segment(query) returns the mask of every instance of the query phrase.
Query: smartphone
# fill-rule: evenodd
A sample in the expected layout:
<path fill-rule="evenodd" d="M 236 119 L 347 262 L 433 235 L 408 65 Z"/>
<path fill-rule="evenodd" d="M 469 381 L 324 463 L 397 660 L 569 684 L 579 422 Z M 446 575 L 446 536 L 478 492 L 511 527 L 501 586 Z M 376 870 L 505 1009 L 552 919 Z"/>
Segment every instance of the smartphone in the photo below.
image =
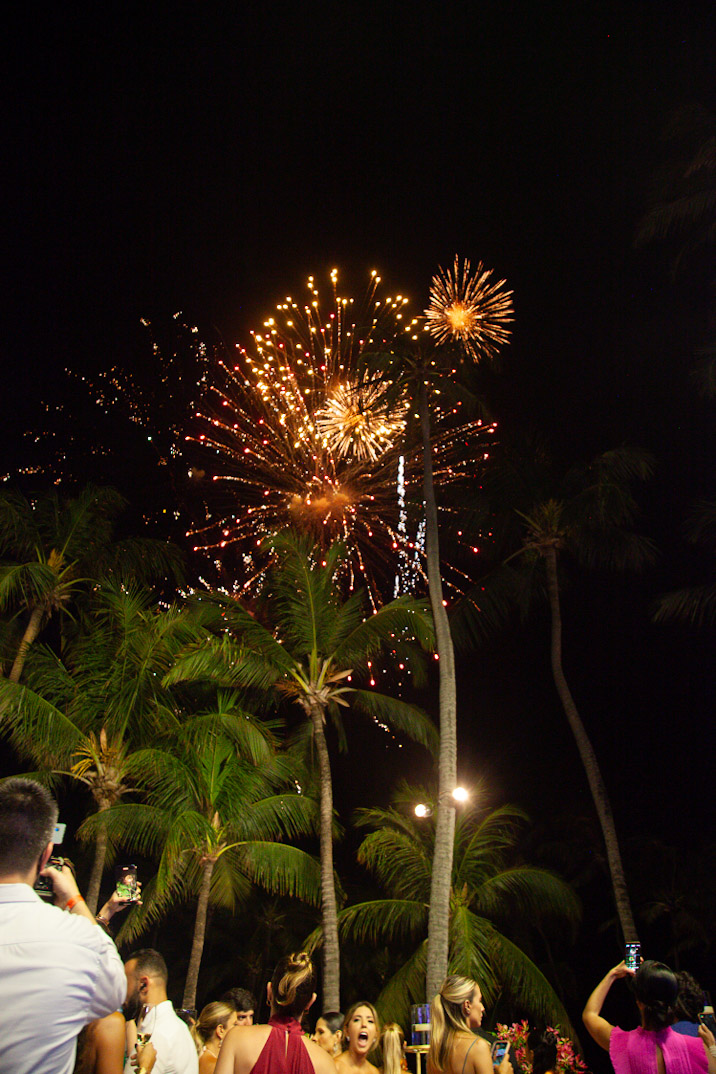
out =
<path fill-rule="evenodd" d="M 498 1066 L 502 1061 L 509 1047 L 509 1042 L 498 1038 L 492 1045 L 491 1050 L 492 1062 L 493 1066 Z"/>
<path fill-rule="evenodd" d="M 712 1034 L 716 1037 L 716 1019 L 712 1006 L 710 1009 L 706 1009 L 699 1013 L 698 1017 L 700 1023 L 708 1028 Z"/>
<path fill-rule="evenodd" d="M 640 954 L 641 946 L 639 942 L 633 942 L 625 944 L 625 962 L 626 968 L 633 971 L 638 971 L 640 964 Z"/>
<path fill-rule="evenodd" d="M 137 867 L 134 863 L 130 865 L 118 866 L 115 871 L 116 885 L 116 893 L 122 899 L 131 902 L 135 902 L 138 900 L 137 881 Z"/>

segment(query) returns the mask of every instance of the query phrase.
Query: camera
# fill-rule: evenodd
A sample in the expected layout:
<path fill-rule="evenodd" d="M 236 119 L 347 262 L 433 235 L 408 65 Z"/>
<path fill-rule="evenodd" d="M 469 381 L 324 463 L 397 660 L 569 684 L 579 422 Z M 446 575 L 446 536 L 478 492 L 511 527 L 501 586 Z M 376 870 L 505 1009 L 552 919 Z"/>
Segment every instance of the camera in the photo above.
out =
<path fill-rule="evenodd" d="M 51 902 L 54 900 L 54 890 L 51 877 L 39 875 L 34 885 L 34 889 L 40 896 L 43 900 Z M 66 863 L 66 859 L 59 856 L 51 856 L 47 863 L 47 867 L 51 867 L 58 870 L 62 869 Z"/>

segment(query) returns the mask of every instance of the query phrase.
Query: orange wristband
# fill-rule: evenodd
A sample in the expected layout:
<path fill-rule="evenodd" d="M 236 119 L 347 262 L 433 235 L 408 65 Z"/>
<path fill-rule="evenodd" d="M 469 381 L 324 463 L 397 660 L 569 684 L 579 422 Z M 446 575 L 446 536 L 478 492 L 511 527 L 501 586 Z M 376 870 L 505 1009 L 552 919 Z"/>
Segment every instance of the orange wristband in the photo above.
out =
<path fill-rule="evenodd" d="M 65 907 L 66 910 L 69 911 L 77 904 L 85 901 L 81 895 L 77 895 L 76 897 L 69 899 Z"/>

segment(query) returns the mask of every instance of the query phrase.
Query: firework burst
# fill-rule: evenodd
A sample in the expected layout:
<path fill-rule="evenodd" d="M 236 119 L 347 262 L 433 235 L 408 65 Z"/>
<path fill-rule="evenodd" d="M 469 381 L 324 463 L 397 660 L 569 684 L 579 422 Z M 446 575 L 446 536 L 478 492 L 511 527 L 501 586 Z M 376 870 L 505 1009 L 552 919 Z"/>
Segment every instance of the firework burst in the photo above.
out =
<path fill-rule="evenodd" d="M 513 321 L 512 291 L 503 290 L 506 280 L 490 283 L 493 270 L 487 270 L 480 261 L 473 273 L 468 259 L 461 264 L 457 254 L 451 271 L 439 270 L 432 279 L 429 305 L 425 312 L 427 329 L 439 345 L 452 341 L 458 342 L 474 360 L 495 354 L 500 345 L 508 342 L 510 330 L 507 326 Z"/>
<path fill-rule="evenodd" d="M 356 315 L 354 300 L 339 295 L 334 271 L 330 307 L 323 311 L 313 276 L 309 278 L 307 303 L 287 298 L 255 334 L 250 348 L 238 348 L 234 362 L 220 356 L 207 379 L 204 397 L 194 416 L 195 429 L 185 439 L 202 447 L 201 463 L 214 494 L 207 495 L 206 519 L 188 532 L 197 550 L 205 550 L 226 565 L 228 553 L 239 553 L 243 589 L 250 591 L 260 583 L 266 559 L 257 552 L 271 536 L 291 523 L 325 544 L 341 538 L 348 549 L 349 584 L 366 583 L 374 601 L 396 574 L 400 560 L 414 575 L 423 576 L 422 551 L 416 538 L 422 515 L 418 496 L 409 495 L 422 481 L 421 451 L 406 447 L 408 404 L 388 402 L 385 385 L 361 378 L 362 357 L 369 351 L 394 346 L 404 334 L 416 334 L 418 322 L 407 313 L 405 297 L 379 299 L 376 293 L 380 278 L 373 273 L 370 288 Z M 459 406 L 438 415 L 434 451 L 435 472 L 446 485 L 472 473 L 493 431 L 478 422 L 461 422 Z M 397 490 L 399 472 L 404 483 L 402 505 Z M 406 499 L 413 516 L 406 525 Z"/>

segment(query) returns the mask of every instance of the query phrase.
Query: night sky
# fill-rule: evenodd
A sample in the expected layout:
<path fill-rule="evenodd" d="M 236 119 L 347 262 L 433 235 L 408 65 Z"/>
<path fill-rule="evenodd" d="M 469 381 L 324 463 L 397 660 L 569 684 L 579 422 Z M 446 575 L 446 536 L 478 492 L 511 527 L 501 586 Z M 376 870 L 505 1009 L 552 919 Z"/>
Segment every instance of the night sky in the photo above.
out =
<path fill-rule="evenodd" d="M 713 842 L 713 632 L 651 625 L 650 605 L 660 591 L 703 579 L 709 564 L 684 546 L 680 525 L 691 501 L 714 495 L 714 403 L 699 398 L 687 378 L 707 326 L 709 274 L 696 266 L 674 279 L 668 244 L 635 249 L 634 234 L 669 150 L 662 133 L 673 110 L 696 102 L 714 112 L 714 5 L 692 3 L 504 2 L 266 6 L 197 4 L 170 15 L 132 5 L 114 17 L 100 7 L 14 17 L 6 41 L 6 260 L 2 346 L 6 470 L 23 461 L 21 431 L 42 426 L 40 400 L 65 400 L 79 421 L 98 422 L 90 402 L 66 384 L 64 367 L 90 373 L 117 363 L 138 369 L 149 353 L 140 318 L 166 324 L 175 312 L 230 342 L 239 341 L 311 273 L 324 280 L 334 264 L 358 290 L 376 267 L 390 291 L 410 294 L 416 311 L 425 305 L 431 274 L 458 253 L 486 263 L 513 288 L 517 322 L 493 391 L 502 428 L 536 428 L 553 440 L 558 457 L 575 461 L 627 441 L 655 452 L 658 472 L 643 496 L 643 527 L 662 547 L 661 562 L 647 577 L 616 582 L 580 575 L 565 601 L 565 664 L 613 794 L 618 828 L 627 836 L 659 836 L 695 851 L 705 834 Z M 547 621 L 539 617 L 528 631 L 515 630 L 462 667 L 460 681 L 461 771 L 481 780 L 491 801 L 519 800 L 543 821 L 561 809 L 590 810 L 586 785 L 549 677 Z M 366 789 L 350 781 L 365 752 L 381 753 L 376 798 L 383 801 L 403 754 L 384 747 L 378 732 L 356 730 L 348 759 L 338 762 L 346 809 L 361 802 Z M 105 478 L 131 494 L 120 449 Z"/>

